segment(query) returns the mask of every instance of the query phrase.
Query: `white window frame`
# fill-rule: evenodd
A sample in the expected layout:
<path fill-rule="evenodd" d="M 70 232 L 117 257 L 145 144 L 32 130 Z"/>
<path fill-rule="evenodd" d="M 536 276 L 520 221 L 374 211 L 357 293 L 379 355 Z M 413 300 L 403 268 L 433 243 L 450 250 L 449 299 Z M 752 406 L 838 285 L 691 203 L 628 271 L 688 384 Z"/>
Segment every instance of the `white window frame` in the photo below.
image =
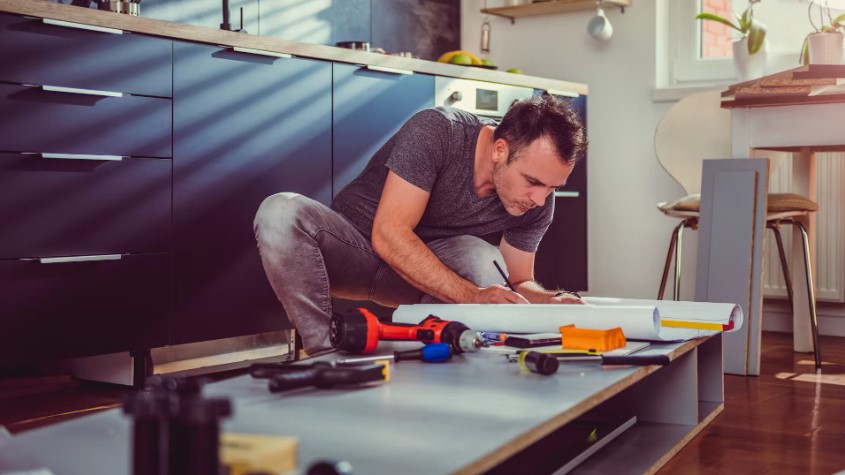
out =
<path fill-rule="evenodd" d="M 666 0 L 667 13 L 665 17 L 667 21 L 667 46 L 666 50 L 668 57 L 666 62 L 665 85 L 671 87 L 718 85 L 729 84 L 738 81 L 732 59 L 699 58 L 701 31 L 701 21 L 694 18 L 700 10 L 701 0 Z M 798 67 L 798 52 L 790 53 L 768 54 L 766 72 L 770 74 Z"/>

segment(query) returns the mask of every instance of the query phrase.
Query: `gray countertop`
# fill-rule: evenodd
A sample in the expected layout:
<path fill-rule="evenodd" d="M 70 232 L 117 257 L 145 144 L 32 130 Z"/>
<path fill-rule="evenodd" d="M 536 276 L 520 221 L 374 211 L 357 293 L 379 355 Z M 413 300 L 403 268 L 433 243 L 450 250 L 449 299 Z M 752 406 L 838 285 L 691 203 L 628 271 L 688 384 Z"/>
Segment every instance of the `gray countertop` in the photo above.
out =
<path fill-rule="evenodd" d="M 436 364 L 402 362 L 392 366 L 390 382 L 368 387 L 330 390 L 304 389 L 272 395 L 266 388 L 267 382 L 246 375 L 208 385 L 205 394 L 233 398 L 236 414 L 223 425 L 225 431 L 296 436 L 299 441 L 299 467 L 304 468 L 317 459 L 348 460 L 357 474 L 427 474 L 484 471 L 652 373 L 660 367 L 602 367 L 596 362 L 563 363 L 558 373 L 550 377 L 526 372 L 497 353 L 458 355 L 450 363 Z M 129 443 L 130 421 L 117 409 L 24 433 L 0 443 L 0 470 L 47 468 L 61 475 L 129 474 Z M 680 344 L 654 345 L 637 354 L 670 354 L 674 359 L 698 345 L 697 341 Z M 403 349 L 417 346 L 413 344 L 381 345 L 380 354 L 392 347 Z"/>

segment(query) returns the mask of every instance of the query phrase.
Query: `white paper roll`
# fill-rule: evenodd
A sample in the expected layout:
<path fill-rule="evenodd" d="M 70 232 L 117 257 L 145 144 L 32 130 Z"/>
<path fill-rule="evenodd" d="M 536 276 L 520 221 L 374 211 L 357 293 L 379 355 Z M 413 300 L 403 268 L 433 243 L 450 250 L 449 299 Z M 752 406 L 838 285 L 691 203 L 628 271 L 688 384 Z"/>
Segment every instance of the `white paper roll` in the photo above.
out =
<path fill-rule="evenodd" d="M 627 339 L 660 340 L 660 323 L 659 314 L 654 306 L 606 306 L 584 305 L 532 304 L 419 304 L 399 306 L 393 314 L 393 321 L 400 323 L 418 323 L 430 314 L 444 319 L 458 321 L 477 331 L 488 331 L 512 333 L 535 333 L 558 332 L 561 326 L 573 324 L 578 328 L 605 329 L 621 327 Z"/>

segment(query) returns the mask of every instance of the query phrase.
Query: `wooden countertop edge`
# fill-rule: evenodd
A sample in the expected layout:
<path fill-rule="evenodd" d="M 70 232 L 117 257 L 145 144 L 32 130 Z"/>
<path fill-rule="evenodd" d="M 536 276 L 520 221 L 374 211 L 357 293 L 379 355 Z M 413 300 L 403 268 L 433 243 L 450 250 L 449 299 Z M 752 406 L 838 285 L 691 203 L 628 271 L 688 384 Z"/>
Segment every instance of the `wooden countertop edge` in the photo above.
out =
<path fill-rule="evenodd" d="M 66 21 L 111 28 L 177 40 L 181 40 L 233 47 L 243 47 L 289 54 L 300 57 L 356 64 L 409 70 L 420 73 L 534 88 L 543 90 L 564 91 L 587 96 L 589 88 L 583 84 L 463 66 L 344 49 L 336 47 L 294 42 L 263 36 L 250 35 L 197 26 L 78 7 L 49 2 L 45 0 L 0 0 L 0 12 Z"/>

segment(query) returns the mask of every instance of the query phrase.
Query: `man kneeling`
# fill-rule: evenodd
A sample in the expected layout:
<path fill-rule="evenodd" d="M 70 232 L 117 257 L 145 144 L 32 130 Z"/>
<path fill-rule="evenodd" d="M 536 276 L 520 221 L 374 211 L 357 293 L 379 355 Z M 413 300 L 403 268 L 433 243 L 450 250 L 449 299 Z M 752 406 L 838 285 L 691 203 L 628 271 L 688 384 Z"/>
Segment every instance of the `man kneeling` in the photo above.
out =
<path fill-rule="evenodd" d="M 355 300 L 368 300 L 390 307 L 421 302 L 476 303 L 582 303 L 578 297 L 564 291 L 544 289 L 533 280 L 534 259 L 539 242 L 553 219 L 555 188 L 563 186 L 588 147 L 582 122 L 570 106 L 550 96 L 538 96 L 515 103 L 500 123 L 453 108 L 432 108 L 417 113 L 373 156 L 362 173 L 337 195 L 330 208 L 295 193 L 279 193 L 264 200 L 253 223 L 264 268 L 276 295 L 301 336 L 306 353 L 314 355 L 330 350 L 329 332 L 333 296 Z M 516 292 L 507 288 L 492 261 L 503 263 Z"/>

